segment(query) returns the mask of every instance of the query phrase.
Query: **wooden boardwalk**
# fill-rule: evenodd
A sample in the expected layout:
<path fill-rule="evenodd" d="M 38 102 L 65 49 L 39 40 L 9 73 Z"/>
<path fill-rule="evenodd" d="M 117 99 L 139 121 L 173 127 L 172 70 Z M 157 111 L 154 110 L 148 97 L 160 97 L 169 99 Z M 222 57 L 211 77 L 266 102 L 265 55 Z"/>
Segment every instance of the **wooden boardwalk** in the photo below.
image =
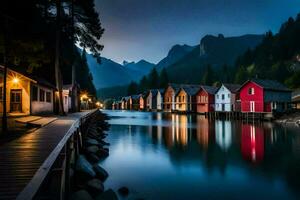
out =
<path fill-rule="evenodd" d="M 66 117 L 58 117 L 58 119 L 47 125 L 31 133 L 23 135 L 23 136 L 0 146 L 0 199 L 15 199 L 18 195 L 32 178 L 40 167 L 67 132 L 75 121 L 89 112 L 89 111 L 71 114 Z"/>

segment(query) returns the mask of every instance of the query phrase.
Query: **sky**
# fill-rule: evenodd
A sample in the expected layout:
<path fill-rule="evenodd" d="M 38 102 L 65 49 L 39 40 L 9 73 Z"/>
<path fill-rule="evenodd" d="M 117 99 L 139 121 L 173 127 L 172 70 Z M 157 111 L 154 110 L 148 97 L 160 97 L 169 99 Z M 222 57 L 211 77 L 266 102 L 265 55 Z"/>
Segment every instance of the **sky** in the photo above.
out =
<path fill-rule="evenodd" d="M 166 56 L 170 48 L 176 44 L 182 44 L 195 45 L 199 44 L 202 37 L 208 34 L 216 35 L 222 33 L 226 37 L 247 34 L 262 34 L 269 30 L 277 32 L 283 22 L 287 20 L 290 16 L 295 17 L 300 11 L 300 0 L 95 0 L 96 8 L 99 13 L 101 23 L 106 30 L 100 42 L 105 45 L 101 55 L 120 63 L 124 60 L 129 61 L 137 61 L 144 59 L 150 62 L 156 63 Z"/>

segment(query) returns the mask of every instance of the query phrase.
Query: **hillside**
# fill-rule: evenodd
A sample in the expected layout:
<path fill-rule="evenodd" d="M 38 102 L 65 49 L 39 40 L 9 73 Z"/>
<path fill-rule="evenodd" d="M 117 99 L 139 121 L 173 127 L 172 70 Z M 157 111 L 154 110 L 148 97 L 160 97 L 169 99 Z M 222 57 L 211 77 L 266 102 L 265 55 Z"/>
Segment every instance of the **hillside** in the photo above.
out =
<path fill-rule="evenodd" d="M 166 57 L 164 58 L 159 62 L 157 64 L 155 67 L 156 67 L 156 69 L 160 71 L 160 70 L 169 66 L 173 64 L 179 60 L 190 52 L 195 48 L 194 46 L 184 45 L 180 45 L 176 44 L 178 45 L 174 45 L 169 51 Z"/>
<path fill-rule="evenodd" d="M 141 77 L 149 73 L 151 70 L 151 69 L 156 65 L 145 60 L 141 60 L 137 62 L 129 62 L 123 61 L 123 65 L 125 68 L 135 72 Z"/>
<path fill-rule="evenodd" d="M 93 76 L 93 80 L 94 84 L 97 89 L 122 85 L 126 85 L 132 81 L 138 81 L 143 75 L 148 74 L 154 65 L 146 61 L 142 61 L 135 63 L 127 64 L 130 66 L 124 66 L 104 57 L 101 57 L 101 64 L 97 63 L 96 59 L 91 55 L 87 53 L 87 62 L 91 72 Z"/>
<path fill-rule="evenodd" d="M 236 64 L 237 72 L 235 75 L 235 82 L 240 83 L 247 79 L 254 77 L 274 79 L 286 84 L 291 88 L 299 88 L 300 86 L 300 25 L 300 14 L 295 18 L 290 18 L 284 23 L 282 25 L 278 33 L 274 35 L 273 33 L 269 32 L 266 33 L 262 43 L 252 50 L 247 52 L 239 58 Z"/>
<path fill-rule="evenodd" d="M 199 45 L 198 45 L 190 52 L 178 61 L 175 63 L 167 67 L 169 78 L 172 82 L 189 83 L 199 83 L 201 80 L 207 65 L 210 64 L 214 70 L 220 69 L 221 66 L 225 64 L 229 65 L 233 65 L 238 56 L 246 52 L 248 48 L 252 49 L 256 46 L 262 41 L 263 37 L 262 35 L 245 35 L 237 37 L 227 37 L 227 38 L 222 35 L 216 36 L 208 35 L 203 37 Z"/>

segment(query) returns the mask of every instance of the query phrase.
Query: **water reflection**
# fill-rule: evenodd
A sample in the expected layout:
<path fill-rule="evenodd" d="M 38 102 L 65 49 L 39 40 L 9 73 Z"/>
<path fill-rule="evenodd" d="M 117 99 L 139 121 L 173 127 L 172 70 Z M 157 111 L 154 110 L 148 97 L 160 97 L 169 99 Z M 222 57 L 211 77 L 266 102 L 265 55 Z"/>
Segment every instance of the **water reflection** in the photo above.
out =
<path fill-rule="evenodd" d="M 122 114 L 122 118 L 115 119 L 119 114 L 115 112 L 107 112 L 114 117 L 109 121 L 112 125 L 109 138 L 111 152 L 110 156 L 103 164 L 113 176 L 106 183 L 110 187 L 117 188 L 119 183 L 128 185 L 145 194 L 146 199 L 199 199 L 200 197 L 214 199 L 225 198 L 236 198 L 245 192 L 250 193 L 245 199 L 295 199 L 300 198 L 300 138 L 299 129 L 279 126 L 271 123 L 246 123 L 241 121 L 211 120 L 200 115 L 182 115 L 159 113 L 144 113 L 139 115 L 148 120 L 143 121 L 139 118 L 132 118 L 132 113 Z M 118 169 L 120 165 L 126 172 L 126 176 Z M 130 181 L 132 176 L 136 176 L 135 181 Z M 125 160 L 122 158 L 131 158 Z"/>

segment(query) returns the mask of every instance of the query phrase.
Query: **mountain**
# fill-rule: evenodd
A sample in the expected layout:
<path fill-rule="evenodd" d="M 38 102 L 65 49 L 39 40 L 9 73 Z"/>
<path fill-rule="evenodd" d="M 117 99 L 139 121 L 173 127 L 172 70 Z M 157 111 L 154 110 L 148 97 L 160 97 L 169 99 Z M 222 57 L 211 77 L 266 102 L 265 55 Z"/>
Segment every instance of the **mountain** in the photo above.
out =
<path fill-rule="evenodd" d="M 95 58 L 90 54 L 86 54 L 88 65 L 93 76 L 93 81 L 96 88 L 97 89 L 117 86 L 129 84 L 132 81 L 139 81 L 143 75 L 148 74 L 153 67 L 155 65 L 144 60 L 142 60 L 136 63 L 126 63 L 125 66 L 115 62 L 111 60 L 101 56 L 101 64 L 99 64 Z"/>
<path fill-rule="evenodd" d="M 140 74 L 141 77 L 149 73 L 151 70 L 151 69 L 156 65 L 145 60 L 141 60 L 138 62 L 131 62 L 123 61 L 123 66 L 127 69 L 132 70 L 130 71 L 134 71 L 139 74 Z"/>
<path fill-rule="evenodd" d="M 160 70 L 173 64 L 177 61 L 179 60 L 188 53 L 192 51 L 194 48 L 194 46 L 190 46 L 185 44 L 186 45 L 177 45 L 179 44 L 175 45 L 171 48 L 166 57 L 161 60 L 156 66 L 157 70 Z"/>
<path fill-rule="evenodd" d="M 217 36 L 208 35 L 202 38 L 200 44 L 196 46 L 193 50 L 188 53 L 176 62 L 168 66 L 167 70 L 169 78 L 172 82 L 189 83 L 200 83 L 206 67 L 209 63 L 211 65 L 213 70 L 218 70 L 225 64 L 229 65 L 233 65 L 237 58 L 244 53 L 249 49 L 255 48 L 258 44 L 262 42 L 263 35 L 249 35 L 251 34 L 235 37 L 224 37 L 221 33 Z"/>

